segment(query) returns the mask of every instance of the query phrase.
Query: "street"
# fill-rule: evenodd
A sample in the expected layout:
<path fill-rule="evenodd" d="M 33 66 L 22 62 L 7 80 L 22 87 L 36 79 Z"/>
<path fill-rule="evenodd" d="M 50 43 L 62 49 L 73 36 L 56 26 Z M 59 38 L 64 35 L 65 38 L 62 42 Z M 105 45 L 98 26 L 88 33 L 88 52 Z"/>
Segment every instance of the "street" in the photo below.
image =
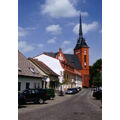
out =
<path fill-rule="evenodd" d="M 63 96 L 61 99 L 61 101 L 57 102 L 54 105 L 54 100 L 52 101 L 52 105 L 47 104 L 45 105 L 35 105 L 34 107 L 26 108 L 28 107 L 22 109 L 21 107 L 18 111 L 18 119 L 21 120 L 102 120 L 102 109 L 100 108 L 101 104 L 100 101 L 96 100 L 95 100 L 91 97 L 91 93 L 90 89 L 82 89 L 78 94 L 74 95 L 69 95 L 65 97 L 65 101 Z M 29 106 L 31 106 L 30 104 Z M 31 109 L 32 108 L 34 109 Z"/>

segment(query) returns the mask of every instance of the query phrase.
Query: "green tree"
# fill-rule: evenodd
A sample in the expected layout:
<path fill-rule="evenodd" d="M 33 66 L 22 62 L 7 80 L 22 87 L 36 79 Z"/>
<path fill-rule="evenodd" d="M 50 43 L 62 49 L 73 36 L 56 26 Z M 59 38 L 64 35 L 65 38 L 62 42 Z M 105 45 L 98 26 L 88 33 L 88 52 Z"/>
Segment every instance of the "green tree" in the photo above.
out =
<path fill-rule="evenodd" d="M 89 67 L 90 73 L 90 88 L 92 85 L 98 87 L 102 86 L 102 59 L 100 59 L 96 61 L 93 65 Z"/>

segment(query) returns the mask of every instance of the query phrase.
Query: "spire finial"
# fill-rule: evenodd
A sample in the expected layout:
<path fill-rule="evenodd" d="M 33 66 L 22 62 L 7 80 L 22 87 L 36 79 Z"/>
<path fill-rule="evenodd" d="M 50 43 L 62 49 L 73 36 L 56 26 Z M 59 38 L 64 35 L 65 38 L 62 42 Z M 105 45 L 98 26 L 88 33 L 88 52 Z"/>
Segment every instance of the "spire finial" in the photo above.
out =
<path fill-rule="evenodd" d="M 79 37 L 82 37 L 82 23 L 81 16 L 81 12 L 80 14 L 80 19 L 79 32 Z"/>

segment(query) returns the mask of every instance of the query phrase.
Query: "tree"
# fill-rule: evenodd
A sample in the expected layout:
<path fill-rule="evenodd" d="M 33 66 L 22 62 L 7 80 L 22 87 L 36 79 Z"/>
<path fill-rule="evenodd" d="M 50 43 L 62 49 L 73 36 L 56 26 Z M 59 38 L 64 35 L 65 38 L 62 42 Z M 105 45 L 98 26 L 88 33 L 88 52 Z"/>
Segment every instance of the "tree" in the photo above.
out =
<path fill-rule="evenodd" d="M 89 67 L 90 73 L 90 87 L 93 86 L 99 87 L 102 86 L 102 59 L 97 60 L 94 64 L 92 64 L 94 65 Z"/>

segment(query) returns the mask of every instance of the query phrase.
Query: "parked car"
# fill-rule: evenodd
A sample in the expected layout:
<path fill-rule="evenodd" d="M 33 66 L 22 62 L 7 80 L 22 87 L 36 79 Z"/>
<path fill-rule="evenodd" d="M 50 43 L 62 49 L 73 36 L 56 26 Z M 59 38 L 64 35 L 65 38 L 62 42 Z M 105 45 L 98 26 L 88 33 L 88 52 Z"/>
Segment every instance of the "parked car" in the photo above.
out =
<path fill-rule="evenodd" d="M 94 91 L 93 93 L 93 97 L 95 97 L 97 99 L 102 99 L 102 90 L 97 90 L 99 91 Z"/>
<path fill-rule="evenodd" d="M 48 95 L 48 99 L 53 99 L 55 97 L 55 93 L 54 89 L 50 88 L 46 88 L 45 90 L 46 90 Z"/>
<path fill-rule="evenodd" d="M 26 97 L 25 102 L 31 102 L 43 104 L 47 99 L 48 101 L 48 95 L 46 91 L 47 90 L 41 89 L 27 89 L 23 91 L 23 95 Z"/>
<path fill-rule="evenodd" d="M 77 88 L 68 88 L 66 92 L 64 93 L 69 94 L 76 94 L 78 92 Z"/>
<path fill-rule="evenodd" d="M 18 106 L 24 104 L 25 102 L 25 97 L 22 93 L 18 92 Z"/>
<path fill-rule="evenodd" d="M 81 87 L 76 87 L 78 91 L 81 91 Z"/>

